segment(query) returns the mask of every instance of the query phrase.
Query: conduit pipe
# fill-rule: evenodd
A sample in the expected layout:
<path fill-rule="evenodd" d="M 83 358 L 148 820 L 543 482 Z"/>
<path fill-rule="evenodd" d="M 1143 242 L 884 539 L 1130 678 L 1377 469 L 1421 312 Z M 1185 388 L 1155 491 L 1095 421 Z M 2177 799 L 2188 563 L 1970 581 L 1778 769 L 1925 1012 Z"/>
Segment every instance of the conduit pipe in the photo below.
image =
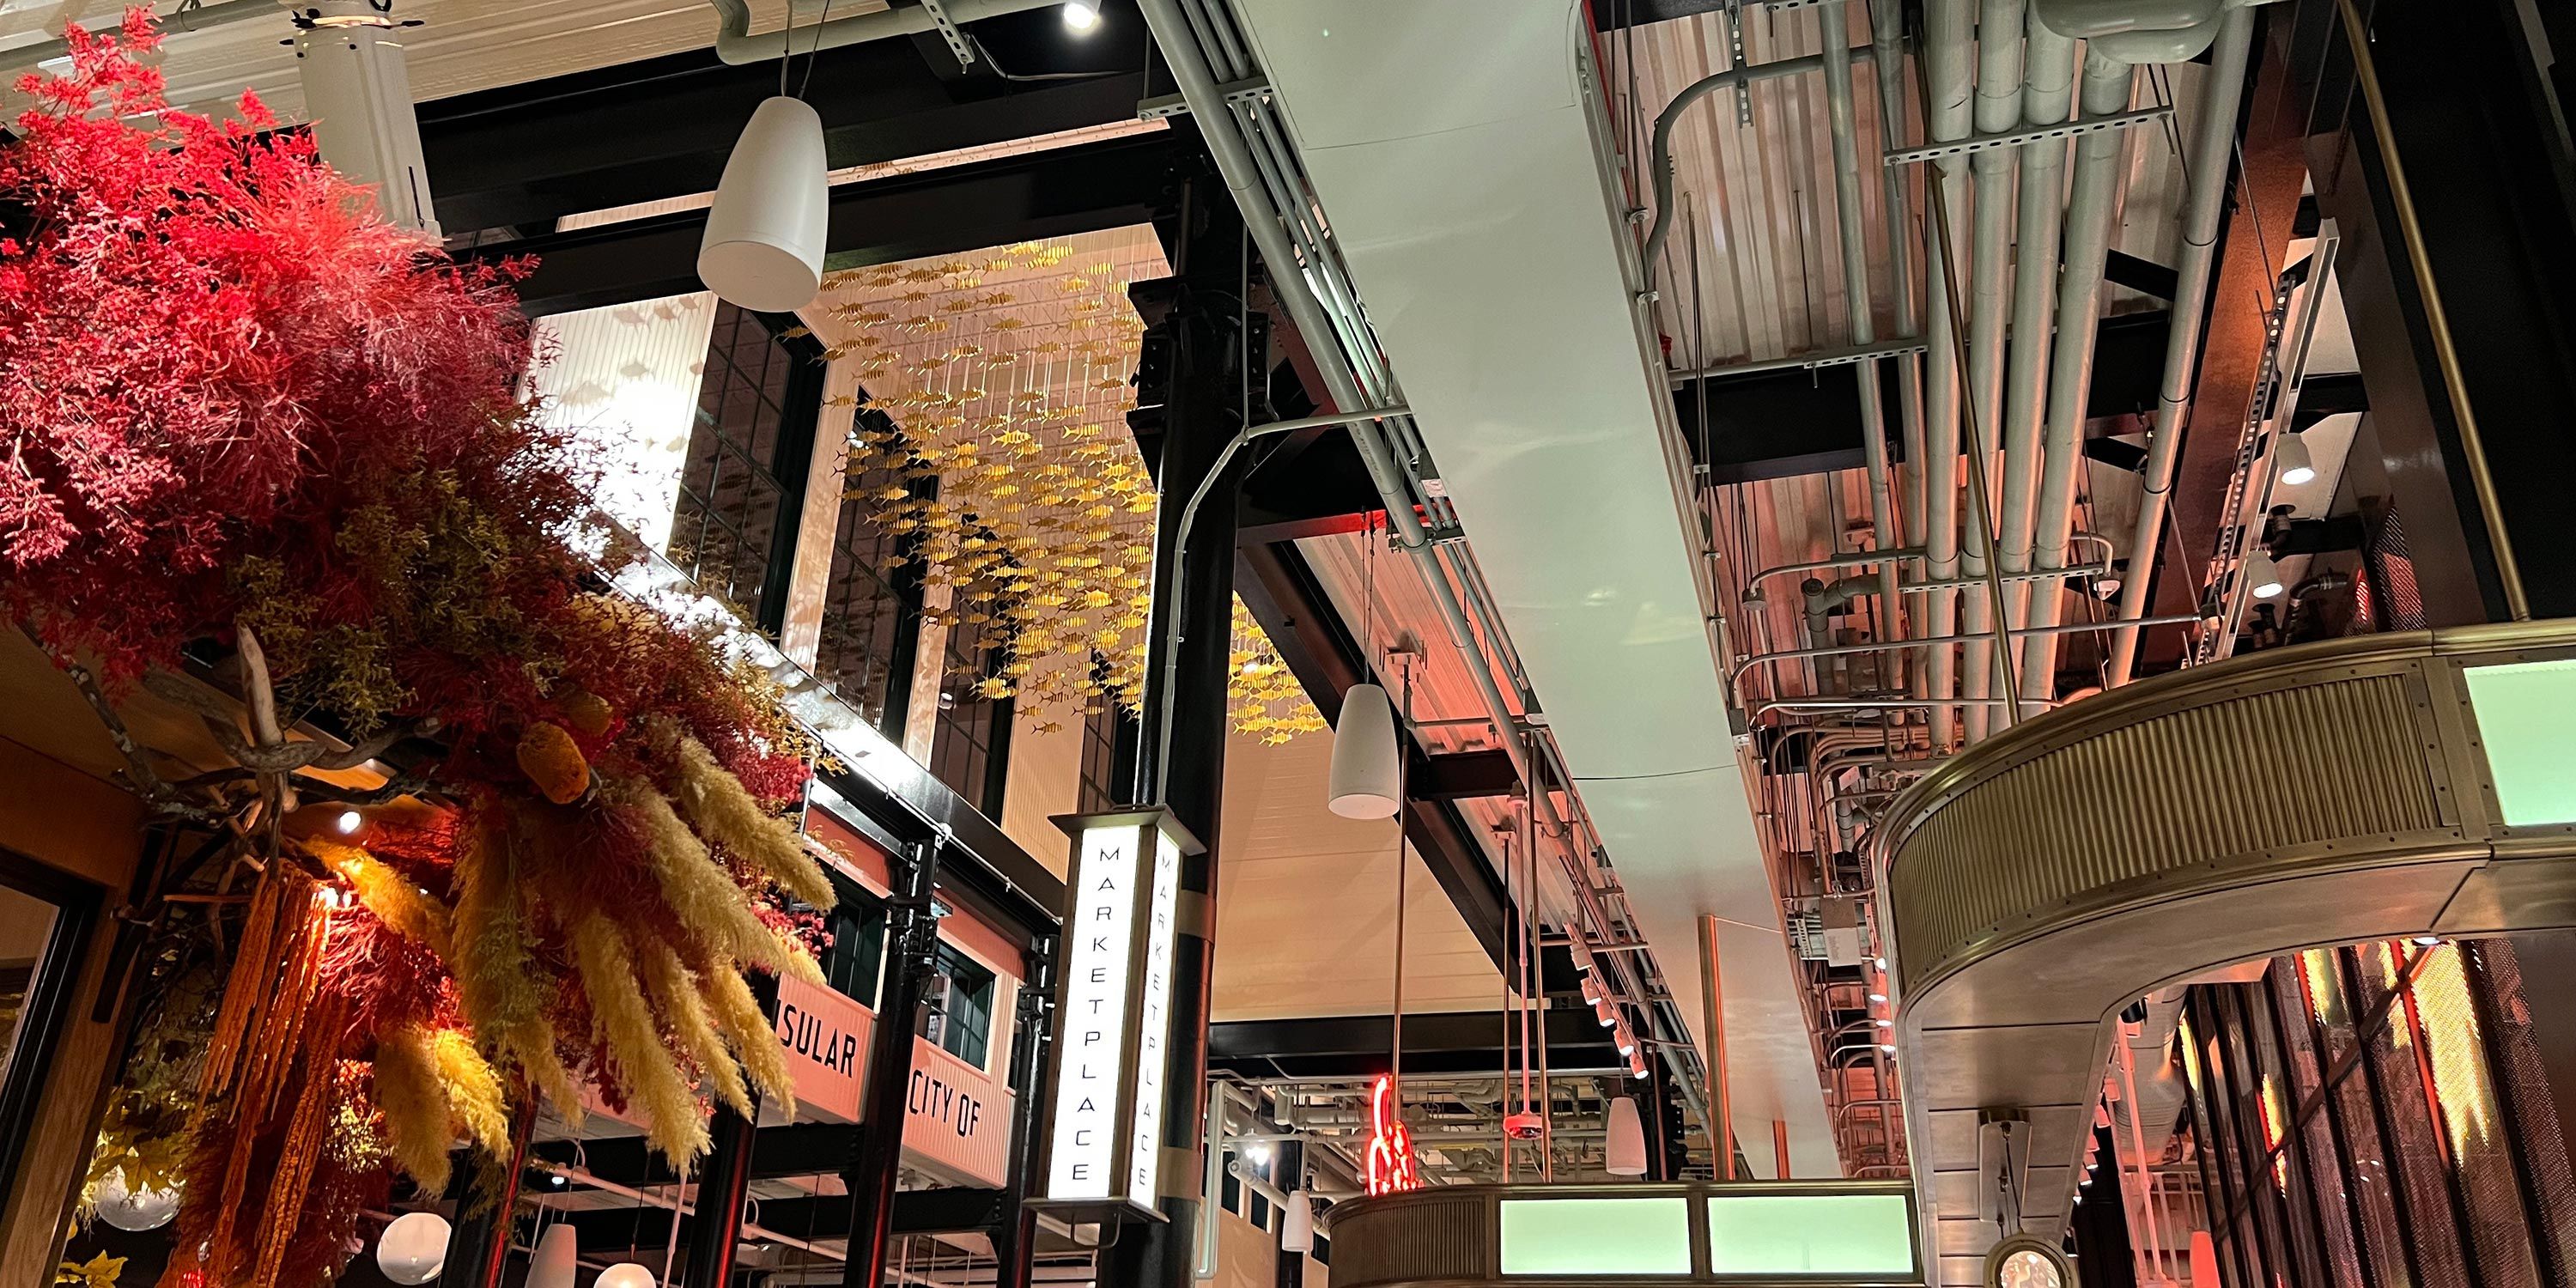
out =
<path fill-rule="evenodd" d="M 946 0 L 936 9 L 926 5 L 898 7 L 834 19 L 810 26 L 789 25 L 779 31 L 752 36 L 749 31 L 751 16 L 748 0 L 710 0 L 720 19 L 715 49 L 720 60 L 729 65 L 753 64 L 781 58 L 791 52 L 804 53 L 941 29 L 937 14 L 944 14 L 949 26 L 1051 6 L 1059 0 Z"/>
<path fill-rule="evenodd" d="M 2132 622 L 2145 614 L 2187 423 L 2216 262 L 2215 245 L 2224 204 L 2233 138 L 2256 18 L 2248 9 L 2236 9 L 2225 14 L 2214 46 L 2205 99 L 2197 118 L 2187 161 L 2190 186 L 2185 202 L 2180 259 L 2158 411 L 2143 468 L 2142 498 L 2130 546 L 2130 564 L 2118 604 L 2117 617 Z M 2131 678 L 2140 631 L 2134 626 L 2122 628 L 2111 640 L 2106 687 L 2122 686 Z"/>
<path fill-rule="evenodd" d="M 2041 469 L 2040 444 L 2050 349 L 2052 290 L 2058 279 L 2066 143 L 2044 139 L 2017 148 L 2020 175 L 2015 213 L 2016 261 L 2032 270 L 2015 273 L 2008 358 L 2001 403 L 2002 503 L 1998 513 L 1997 557 L 2005 573 L 2021 572 L 2029 567 L 2034 492 Z M 2073 100 L 2074 55 L 2072 42 L 2051 31 L 2032 13 L 2026 17 L 2021 115 L 2024 125 L 2045 126 L 2064 122 Z M 1980 697 L 1993 696 L 1993 680 L 1984 658 L 1970 656 L 1965 692 Z M 2009 626 L 2025 625 L 2027 596 L 2017 590 L 2006 600 Z M 1978 707 L 1967 714 L 1972 739 L 1987 733 L 1988 712 Z"/>
<path fill-rule="evenodd" d="M 1908 179 L 1902 168 L 1882 165 L 1883 212 L 1890 255 L 1892 328 L 1897 341 L 1913 341 L 1918 333 L 1912 256 L 1905 251 L 1911 212 Z M 1910 478 L 1904 516 L 1907 546 L 1921 547 L 1925 542 L 1924 391 L 1919 348 L 1897 357 L 1900 410 Z M 1897 0 L 1872 0 L 1870 7 L 1874 82 L 1878 92 L 1882 141 L 1889 143 L 1904 137 L 1907 115 L 1904 104 L 1901 6 Z M 1918 687 L 1927 683 L 1919 668 L 1915 678 Z"/>
<path fill-rule="evenodd" d="M 2053 349 L 2040 483 L 2031 554 L 2036 566 L 2054 568 L 2066 565 L 2083 425 L 2086 418 L 2109 244 L 2122 199 L 2122 161 L 2126 140 L 2120 132 L 2104 131 L 2077 139 L 2056 310 L 2062 331 Z M 2110 54 L 2108 38 L 2088 42 L 2080 98 L 2086 117 L 2122 112 L 2129 108 L 2135 79 L 2133 65 Z M 2022 697 L 2054 699 L 2058 642 L 2054 634 L 2028 638 L 2020 663 Z M 2035 592 L 2024 615 L 2028 625 L 2050 627 L 2062 618 L 2063 593 Z"/>
<path fill-rule="evenodd" d="M 1847 11 L 1843 0 L 1832 0 L 1818 8 L 1831 142 L 1835 162 L 1834 179 L 1850 340 L 1855 347 L 1872 345 L 1876 339 L 1861 195 Z M 1874 546 L 1884 551 L 1897 545 L 1882 390 L 1877 364 L 1873 359 L 1860 365 L 1858 392 Z M 1879 563 L 1879 634 L 1892 636 L 1902 633 L 1903 605 L 1898 595 L 1897 564 L 1893 560 Z"/>
<path fill-rule="evenodd" d="M 1643 271 L 1648 289 L 1653 287 L 1663 245 L 1672 232 L 1674 206 L 1671 137 L 1683 113 L 1703 97 L 1720 89 L 1734 88 L 1740 91 L 1754 83 L 1823 69 L 1826 62 L 1822 54 L 1740 65 L 1713 73 L 1681 89 L 1657 116 L 1651 138 L 1651 173 L 1654 185 L 1655 215 L 1645 242 Z M 1842 51 L 1851 57 L 1871 58 L 1878 54 L 1875 45 L 1848 46 Z"/>
<path fill-rule="evenodd" d="M 1941 582 L 1960 574 L 1960 514 L 1957 463 L 1960 447 L 1960 366 L 1952 290 L 1941 280 L 1929 293 L 1923 470 L 1926 478 L 1926 546 L 1929 578 Z M 1966 138 L 1972 132 L 1969 0 L 1929 0 L 1921 62 L 1928 100 L 1926 129 L 1933 142 L 1951 142 Z M 1941 187 L 1926 225 L 1927 257 L 1937 276 L 1946 259 L 1939 246 L 1946 234 L 1937 222 L 1949 219 L 1948 244 L 1960 243 L 1956 222 L 1964 205 L 1963 158 L 1939 157 L 1928 181 Z M 1936 745 L 1950 746 L 1955 730 L 1955 712 L 1942 702 L 1956 692 L 1956 660 L 1947 648 L 1932 652 L 1927 696 L 1936 700 L 1929 714 Z M 1957 595 L 1935 591 L 1927 605 L 1926 633 L 1944 637 L 1956 632 L 1959 622 Z"/>
<path fill-rule="evenodd" d="M 2014 444 L 2003 428 L 2005 331 L 2004 320 L 2008 285 L 2016 279 L 2009 244 L 2014 185 L 2026 148 L 1988 148 L 1973 155 L 1974 194 L 1973 223 L 1968 257 L 1970 304 L 1966 414 L 1976 417 L 1984 444 L 2003 444 L 2007 496 L 2013 474 Z M 1979 135 L 2004 133 L 2022 121 L 2025 77 L 2020 37 L 2026 22 L 2026 0 L 1982 0 L 1977 31 L 1977 73 L 1974 126 Z M 1965 658 L 1966 692 L 1983 695 L 1989 691 L 1991 659 L 1972 649 Z M 1993 629 L 1991 604 L 1969 595 L 1962 607 L 1961 630 L 1972 634 Z M 1982 574 L 1986 560 L 1997 557 L 1982 539 L 1962 552 L 1969 572 Z M 1985 712 L 1979 707 L 1965 717 L 1972 740 L 1985 734 Z M 2009 587 L 2006 603 L 2020 603 L 2025 589 Z M 2007 574 L 2022 571 L 2007 561 L 2001 565 Z M 2000 512 L 2012 512 L 2008 501 Z"/>

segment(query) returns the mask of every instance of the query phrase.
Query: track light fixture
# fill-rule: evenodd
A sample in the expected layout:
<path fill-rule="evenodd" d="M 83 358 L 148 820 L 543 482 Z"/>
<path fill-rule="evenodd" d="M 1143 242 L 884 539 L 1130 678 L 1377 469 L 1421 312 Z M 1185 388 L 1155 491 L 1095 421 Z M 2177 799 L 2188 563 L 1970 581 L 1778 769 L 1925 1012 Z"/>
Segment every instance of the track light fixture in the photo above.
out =
<path fill-rule="evenodd" d="M 2273 451 L 2279 483 L 2291 486 L 2300 486 L 2314 481 L 2317 475 L 2310 453 L 2300 433 L 2284 432 L 2277 439 Z"/>
<path fill-rule="evenodd" d="M 2268 553 L 2258 549 L 2248 554 L 2243 569 L 2252 596 L 2260 601 L 2277 598 L 2285 592 L 2277 564 Z"/>
<path fill-rule="evenodd" d="M 1619 1017 L 1615 1006 L 1607 996 L 1594 1000 L 1595 1013 L 1601 1027 L 1610 1028 L 1619 1023 Z"/>

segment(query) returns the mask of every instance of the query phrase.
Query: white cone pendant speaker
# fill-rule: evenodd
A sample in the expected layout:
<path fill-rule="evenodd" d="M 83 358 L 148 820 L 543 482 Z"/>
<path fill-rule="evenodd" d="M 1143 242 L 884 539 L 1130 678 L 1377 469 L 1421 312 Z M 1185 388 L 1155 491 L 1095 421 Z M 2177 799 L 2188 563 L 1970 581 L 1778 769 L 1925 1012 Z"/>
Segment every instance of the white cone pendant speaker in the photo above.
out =
<path fill-rule="evenodd" d="M 706 227 L 697 266 L 702 282 L 725 302 L 756 312 L 788 312 L 809 304 L 819 292 L 828 226 L 828 177 L 822 122 L 813 107 L 793 97 L 776 96 L 760 104 L 728 158 Z"/>
<path fill-rule="evenodd" d="M 1335 728 L 1329 776 L 1329 807 L 1336 815 L 1357 819 L 1385 819 L 1396 815 L 1401 795 L 1399 753 L 1393 712 L 1386 690 L 1374 684 L 1356 684 L 1347 689 Z"/>
<path fill-rule="evenodd" d="M 1647 1150 L 1640 1116 L 1634 1099 L 1626 1096 L 1610 1098 L 1606 1147 L 1606 1169 L 1610 1174 L 1620 1176 L 1643 1176 L 1647 1170 Z"/>

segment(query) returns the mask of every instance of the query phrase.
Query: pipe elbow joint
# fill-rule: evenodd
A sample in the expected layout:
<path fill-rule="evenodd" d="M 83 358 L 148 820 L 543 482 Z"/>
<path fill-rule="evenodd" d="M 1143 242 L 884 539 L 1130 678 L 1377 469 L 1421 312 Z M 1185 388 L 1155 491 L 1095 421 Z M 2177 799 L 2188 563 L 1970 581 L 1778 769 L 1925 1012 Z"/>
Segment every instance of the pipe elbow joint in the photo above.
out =
<path fill-rule="evenodd" d="M 2244 6 L 2250 0 L 2036 0 L 2035 17 L 2051 31 L 2063 37 L 2087 41 L 2088 59 L 2103 58 L 2129 65 L 2177 63 L 2195 58 L 2213 43 L 2225 11 Z"/>

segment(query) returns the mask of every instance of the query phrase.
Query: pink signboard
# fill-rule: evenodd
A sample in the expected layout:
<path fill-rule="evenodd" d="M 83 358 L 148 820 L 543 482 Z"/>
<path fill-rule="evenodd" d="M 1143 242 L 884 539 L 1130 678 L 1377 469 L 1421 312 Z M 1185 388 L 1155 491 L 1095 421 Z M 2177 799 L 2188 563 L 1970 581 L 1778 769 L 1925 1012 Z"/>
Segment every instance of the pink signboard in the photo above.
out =
<path fill-rule="evenodd" d="M 959 1182 L 999 1187 L 1005 1182 L 1014 1097 L 996 1078 L 916 1035 L 903 1138 L 909 1162 Z M 832 989 L 790 979 L 779 982 L 776 1030 L 795 1079 L 802 1114 L 832 1122 L 859 1121 L 874 1020 L 870 1010 Z"/>

